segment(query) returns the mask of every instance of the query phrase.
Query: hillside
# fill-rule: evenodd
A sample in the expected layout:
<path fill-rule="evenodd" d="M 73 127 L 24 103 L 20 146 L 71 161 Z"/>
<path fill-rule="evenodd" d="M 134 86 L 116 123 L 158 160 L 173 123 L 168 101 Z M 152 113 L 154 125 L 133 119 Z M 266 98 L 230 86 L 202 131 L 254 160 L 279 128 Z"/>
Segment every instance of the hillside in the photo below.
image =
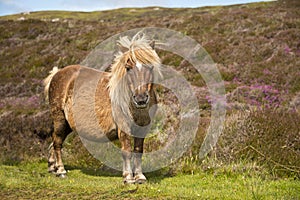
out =
<path fill-rule="evenodd" d="M 273 2 L 230 6 L 173 9 L 167 8 L 130 8 L 96 12 L 72 12 L 58 11 L 36 12 L 0 17 L 0 163 L 12 164 L 32 159 L 46 158 L 51 128 L 48 108 L 43 99 L 42 80 L 55 65 L 61 68 L 68 65 L 80 63 L 90 51 L 94 49 L 100 42 L 120 32 L 139 27 L 160 27 L 179 31 L 197 40 L 209 53 L 217 65 L 225 83 L 228 106 L 226 128 L 215 152 L 216 157 L 225 163 L 238 162 L 242 159 L 253 161 L 265 167 L 275 176 L 286 176 L 299 177 L 300 169 L 300 96 L 300 7 Z M 202 113 L 199 132 L 193 146 L 179 165 L 178 171 L 189 173 L 196 169 L 208 167 L 197 162 L 189 163 L 191 157 L 196 159 L 201 142 L 209 124 L 210 114 L 210 105 L 207 98 L 208 92 L 203 79 L 192 69 L 190 65 L 174 55 L 160 52 L 163 63 L 171 65 L 188 79 L 194 86 Z M 81 145 L 77 136 L 72 136 L 66 146 L 66 161 L 72 165 L 87 165 L 91 162 L 96 162 Z M 74 145 L 82 152 L 75 155 Z"/>

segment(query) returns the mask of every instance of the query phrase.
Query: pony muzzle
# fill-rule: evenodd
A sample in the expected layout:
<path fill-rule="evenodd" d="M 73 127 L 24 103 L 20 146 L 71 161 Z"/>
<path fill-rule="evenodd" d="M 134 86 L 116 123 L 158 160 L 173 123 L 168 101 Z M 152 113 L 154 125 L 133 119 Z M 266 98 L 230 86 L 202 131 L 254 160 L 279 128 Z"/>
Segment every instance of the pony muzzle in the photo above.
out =
<path fill-rule="evenodd" d="M 148 92 L 145 92 L 141 94 L 137 94 L 133 95 L 133 100 L 135 107 L 140 109 L 142 108 L 146 108 L 149 102 L 150 97 Z"/>

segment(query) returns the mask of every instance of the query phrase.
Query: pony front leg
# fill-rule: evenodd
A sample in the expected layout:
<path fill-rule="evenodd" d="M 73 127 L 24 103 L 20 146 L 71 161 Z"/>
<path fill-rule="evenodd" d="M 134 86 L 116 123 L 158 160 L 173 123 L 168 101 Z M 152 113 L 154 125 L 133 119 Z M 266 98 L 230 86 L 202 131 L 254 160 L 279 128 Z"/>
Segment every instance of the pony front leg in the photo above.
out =
<path fill-rule="evenodd" d="M 133 176 L 131 165 L 131 139 L 129 135 L 121 131 L 119 131 L 119 139 L 121 144 L 121 148 L 123 161 L 123 180 L 125 184 L 130 184 L 135 182 Z"/>
<path fill-rule="evenodd" d="M 146 182 L 147 179 L 146 178 L 142 172 L 142 160 L 143 148 L 144 138 L 134 138 L 134 169 L 133 174 L 134 172 L 134 177 L 135 183 L 137 183 L 141 184 L 145 182 Z"/>

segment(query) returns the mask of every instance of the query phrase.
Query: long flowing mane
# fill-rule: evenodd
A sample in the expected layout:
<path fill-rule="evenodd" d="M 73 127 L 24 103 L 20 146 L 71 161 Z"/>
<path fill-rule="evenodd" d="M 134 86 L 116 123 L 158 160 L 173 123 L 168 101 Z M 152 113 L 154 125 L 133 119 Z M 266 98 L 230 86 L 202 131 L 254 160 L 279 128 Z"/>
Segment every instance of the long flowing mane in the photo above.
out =
<path fill-rule="evenodd" d="M 130 40 L 127 36 L 121 37 L 118 41 L 119 48 L 123 51 L 119 51 L 115 57 L 114 61 L 111 68 L 111 72 L 110 79 L 108 85 L 110 98 L 112 102 L 122 107 L 124 113 L 126 109 L 130 100 L 130 91 L 125 77 L 126 73 L 126 65 L 129 59 L 133 63 L 139 62 L 146 65 L 152 65 L 153 67 L 154 82 L 161 77 L 161 72 L 160 68 L 161 64 L 161 61 L 157 54 L 150 44 L 150 40 L 143 34 L 139 32 Z"/>

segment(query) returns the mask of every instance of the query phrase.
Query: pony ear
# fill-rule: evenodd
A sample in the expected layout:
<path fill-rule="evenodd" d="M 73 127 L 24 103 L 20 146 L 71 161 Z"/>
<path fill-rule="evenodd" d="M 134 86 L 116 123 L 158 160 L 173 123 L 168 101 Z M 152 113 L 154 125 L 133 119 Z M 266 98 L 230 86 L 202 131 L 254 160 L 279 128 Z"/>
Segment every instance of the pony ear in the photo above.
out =
<path fill-rule="evenodd" d="M 129 49 L 119 44 L 118 45 L 119 52 L 120 51 L 123 53 L 127 52 Z"/>
<path fill-rule="evenodd" d="M 127 67 L 133 68 L 134 64 L 133 63 L 130 59 L 127 59 L 126 64 Z"/>
<path fill-rule="evenodd" d="M 153 39 L 149 44 L 152 49 L 154 50 L 155 46 L 155 41 Z"/>

